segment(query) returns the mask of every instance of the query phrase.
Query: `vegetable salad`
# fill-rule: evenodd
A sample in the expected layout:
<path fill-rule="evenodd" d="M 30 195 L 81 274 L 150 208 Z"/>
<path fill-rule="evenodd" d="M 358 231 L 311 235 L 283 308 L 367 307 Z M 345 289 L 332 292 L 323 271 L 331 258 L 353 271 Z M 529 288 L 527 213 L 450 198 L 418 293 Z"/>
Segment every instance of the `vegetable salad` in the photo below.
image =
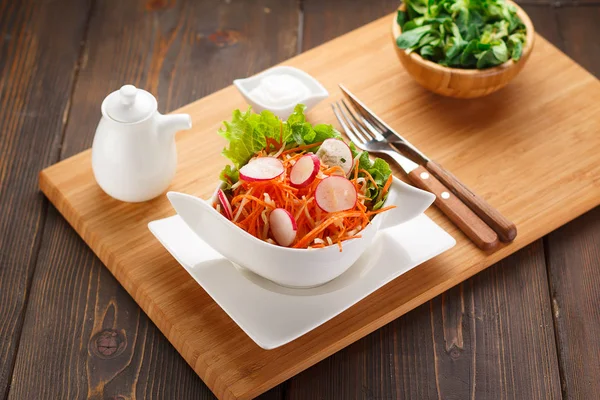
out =
<path fill-rule="evenodd" d="M 319 248 L 336 244 L 342 251 L 342 242 L 360 236 L 360 231 L 368 225 L 372 217 L 393 207 L 383 207 L 393 179 L 389 165 L 382 159 L 371 160 L 366 152 L 360 152 L 352 145 L 347 145 L 333 126 L 324 124 L 312 125 L 306 121 L 303 105 L 298 105 L 287 121 L 283 121 L 267 110 L 260 113 L 234 111 L 232 121 L 224 123 L 224 128 L 218 132 L 229 142 L 222 154 L 234 164 L 225 166 L 219 177 L 225 183 L 223 189 L 218 191 L 214 206 L 221 214 L 252 235 L 264 241 L 282 246 L 297 248 Z"/>

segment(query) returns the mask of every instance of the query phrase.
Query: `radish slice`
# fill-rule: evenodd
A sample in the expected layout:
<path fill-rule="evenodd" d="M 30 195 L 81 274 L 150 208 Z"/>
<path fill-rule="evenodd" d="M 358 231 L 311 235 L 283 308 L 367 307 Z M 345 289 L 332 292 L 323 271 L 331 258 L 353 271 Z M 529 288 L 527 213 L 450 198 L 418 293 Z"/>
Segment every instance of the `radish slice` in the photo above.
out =
<path fill-rule="evenodd" d="M 324 141 L 317 152 L 317 155 L 323 163 L 329 166 L 339 166 L 343 169 L 345 174 L 347 174 L 351 171 L 353 164 L 353 160 L 352 153 L 348 145 L 342 140 L 330 138 Z"/>
<path fill-rule="evenodd" d="M 293 243 L 296 237 L 297 227 L 294 217 L 286 210 L 282 208 L 276 208 L 271 212 L 269 216 L 270 227 L 274 240 L 281 246 L 288 247 Z"/>
<path fill-rule="evenodd" d="M 338 176 L 330 176 L 319 183 L 315 192 L 315 198 L 318 206 L 325 212 L 334 212 L 343 211 L 351 209 L 355 206 L 357 199 L 357 194 L 354 184 L 344 177 Z"/>
<path fill-rule="evenodd" d="M 260 157 L 252 160 L 240 169 L 240 178 L 249 182 L 271 180 L 281 175 L 284 171 L 284 167 L 281 161 L 273 157 Z"/>
<path fill-rule="evenodd" d="M 218 199 L 223 208 L 223 212 L 226 217 L 230 220 L 233 218 L 233 212 L 230 204 L 223 190 L 222 189 L 218 189 L 217 194 Z"/>
<path fill-rule="evenodd" d="M 308 185 L 315 179 L 320 167 L 320 159 L 315 155 L 311 153 L 303 156 L 296 162 L 291 170 L 290 177 L 290 182 L 293 187 L 300 188 L 306 187 Z"/>

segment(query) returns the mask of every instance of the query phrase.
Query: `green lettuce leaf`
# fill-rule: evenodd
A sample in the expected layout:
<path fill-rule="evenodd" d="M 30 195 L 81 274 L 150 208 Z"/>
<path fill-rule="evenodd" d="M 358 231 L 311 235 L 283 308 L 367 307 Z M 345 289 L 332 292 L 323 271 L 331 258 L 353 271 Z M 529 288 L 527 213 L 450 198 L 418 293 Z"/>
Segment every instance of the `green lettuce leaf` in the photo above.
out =
<path fill-rule="evenodd" d="M 353 143 L 350 143 L 349 146 L 355 160 L 358 156 L 358 164 L 359 170 L 365 170 L 369 172 L 376 184 L 367 179 L 366 195 L 369 200 L 367 206 L 374 210 L 381 208 L 386 198 L 379 195 L 392 172 L 390 166 L 385 160 L 378 158 L 371 160 L 368 153 L 357 150 Z M 358 177 L 364 177 L 367 175 L 361 172 L 360 172 Z"/>
<path fill-rule="evenodd" d="M 306 122 L 306 118 L 304 112 L 306 108 L 306 106 L 302 104 L 298 104 L 294 109 L 294 110 L 286 122 L 289 126 L 296 124 L 301 123 L 299 124 Z"/>
<path fill-rule="evenodd" d="M 239 172 L 238 170 L 233 168 L 229 165 L 226 165 L 224 169 L 221 171 L 220 176 L 220 180 L 226 183 L 225 190 L 229 189 L 233 183 L 237 182 L 239 179 Z"/>
<path fill-rule="evenodd" d="M 390 167 L 388 163 L 383 160 L 379 158 L 376 158 L 373 163 L 369 171 L 369 172 L 379 186 L 383 186 L 389 177 L 392 172 Z"/>
<path fill-rule="evenodd" d="M 369 171 L 372 165 L 372 161 L 370 160 L 368 152 L 362 152 L 360 153 L 359 162 L 359 169 L 361 169 Z"/>
<path fill-rule="evenodd" d="M 323 141 L 329 138 L 341 138 L 340 134 L 332 125 L 326 124 L 318 124 L 313 127 L 315 134 L 314 143 L 318 143 Z"/>
<path fill-rule="evenodd" d="M 266 137 L 274 137 L 275 128 L 279 128 L 279 124 L 275 125 L 271 125 L 273 121 L 270 117 L 271 112 L 265 111 L 261 114 L 253 114 L 249 108 L 247 112 L 243 113 L 239 110 L 234 110 L 231 122 L 224 122 L 224 129 L 219 129 L 219 134 L 225 138 L 229 143 L 229 147 L 224 149 L 222 154 L 233 162 L 234 166 L 239 169 L 242 166 L 255 154 L 266 147 Z"/>
<path fill-rule="evenodd" d="M 320 124 L 313 127 L 306 119 L 304 112 L 306 107 L 302 104 L 298 104 L 287 121 L 283 121 L 271 112 L 266 110 L 258 114 L 252 112 L 250 107 L 245 113 L 235 109 L 232 115 L 232 119 L 223 123 L 224 127 L 219 130 L 219 134 L 228 141 L 228 146 L 222 151 L 223 155 L 233 163 L 234 168 L 228 165 L 220 174 L 220 179 L 230 185 L 239 180 L 239 175 L 236 171 L 244 165 L 253 157 L 267 146 L 267 139 L 272 139 L 279 143 L 284 144 L 287 148 L 321 142 L 329 138 L 340 138 L 341 134 L 330 125 Z"/>

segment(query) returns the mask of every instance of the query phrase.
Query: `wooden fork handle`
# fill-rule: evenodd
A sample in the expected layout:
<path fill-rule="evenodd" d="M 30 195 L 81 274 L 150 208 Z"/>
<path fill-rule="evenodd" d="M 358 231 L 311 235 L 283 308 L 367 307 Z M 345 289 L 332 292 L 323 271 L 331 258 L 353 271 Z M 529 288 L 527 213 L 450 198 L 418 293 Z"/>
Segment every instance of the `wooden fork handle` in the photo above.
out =
<path fill-rule="evenodd" d="M 420 166 L 408 174 L 411 182 L 421 189 L 431 192 L 436 196 L 435 203 L 438 208 L 467 236 L 482 250 L 490 250 L 496 247 L 498 243 L 498 235 L 480 218 L 468 207 L 426 169 L 422 166 Z"/>
<path fill-rule="evenodd" d="M 488 225 L 497 233 L 502 242 L 512 242 L 515 238 L 517 234 L 517 229 L 514 223 L 509 220 L 482 198 L 474 193 L 470 190 L 452 174 L 446 170 L 440 165 L 433 161 L 429 161 L 426 165 L 427 169 L 441 181 L 455 195 L 459 198 Z"/>

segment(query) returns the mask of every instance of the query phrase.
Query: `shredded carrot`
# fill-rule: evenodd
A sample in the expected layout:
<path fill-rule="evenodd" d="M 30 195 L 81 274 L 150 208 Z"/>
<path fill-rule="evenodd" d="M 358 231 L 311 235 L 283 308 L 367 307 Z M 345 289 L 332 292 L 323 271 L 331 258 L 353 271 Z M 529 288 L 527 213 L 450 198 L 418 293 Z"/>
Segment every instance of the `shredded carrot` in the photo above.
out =
<path fill-rule="evenodd" d="M 327 175 L 333 175 L 337 173 L 343 175 L 341 176 L 346 176 L 346 174 L 341 166 L 334 166 L 324 170 L 323 173 Z"/>
<path fill-rule="evenodd" d="M 346 217 L 351 217 L 360 216 L 359 212 L 339 212 L 328 218 L 315 228 L 304 236 L 301 240 L 297 241 L 293 247 L 298 248 L 304 247 L 314 239 L 318 234 L 322 232 L 337 220 Z"/>
<path fill-rule="evenodd" d="M 356 161 L 353 167 L 353 177 L 351 181 L 358 193 L 358 200 L 352 209 L 338 212 L 329 213 L 320 209 L 314 197 L 316 189 L 320 182 L 328 176 L 341 174 L 346 175 L 340 166 L 329 166 L 321 164 L 319 172 L 312 183 L 302 188 L 293 187 L 289 178 L 292 169 L 296 161 L 305 154 L 308 149 L 317 147 L 322 143 L 317 143 L 298 147 L 281 152 L 278 157 L 284 165 L 284 173 L 279 177 L 266 181 L 242 181 L 226 192 L 234 216 L 236 216 L 235 225 L 262 240 L 273 243 L 273 239 L 268 222 L 268 213 L 275 208 L 284 208 L 294 217 L 296 224 L 296 238 L 290 247 L 315 249 L 336 245 L 341 251 L 345 241 L 361 237 L 360 233 L 375 215 L 393 208 L 393 206 L 385 207 L 374 211 L 369 209 L 373 201 L 365 197 L 364 192 L 365 179 L 377 185 L 368 171 L 361 169 Z M 270 137 L 267 141 L 267 148 L 259 152 L 255 157 L 265 157 L 272 151 L 279 151 L 284 144 Z M 381 197 L 388 192 L 392 182 L 391 175 L 380 192 Z M 219 203 L 212 205 L 224 214 L 224 208 Z M 362 182 L 358 182 L 360 176 Z"/>
<path fill-rule="evenodd" d="M 280 139 L 279 144 L 280 146 L 284 144 L 283 141 L 283 130 L 284 132 L 283 125 L 283 121 L 280 121 Z"/>
<path fill-rule="evenodd" d="M 368 178 L 376 187 L 377 185 L 377 184 L 369 172 L 363 169 L 360 169 L 359 173 L 360 172 L 364 173 L 367 179 Z"/>
<path fill-rule="evenodd" d="M 274 139 L 272 138 L 267 138 L 266 141 L 266 148 L 268 149 L 270 145 L 273 148 L 270 150 L 274 151 L 278 150 L 280 147 L 280 143 Z"/>
<path fill-rule="evenodd" d="M 300 158 L 305 154 L 303 153 L 299 153 L 295 155 L 286 160 L 283 161 L 285 166 L 285 164 L 293 163 L 291 162 L 295 161 Z"/>
<path fill-rule="evenodd" d="M 323 142 L 320 142 L 316 143 L 307 145 L 299 146 L 285 151 L 281 154 L 287 154 L 306 150 L 320 146 Z"/>
<path fill-rule="evenodd" d="M 387 206 L 389 207 L 384 207 L 374 211 L 370 211 L 365 214 L 368 216 L 370 216 L 378 214 L 383 212 L 388 211 L 396 207 L 394 206 Z"/>
<path fill-rule="evenodd" d="M 254 196 L 246 194 L 241 194 L 235 197 L 234 197 L 231 203 L 232 206 L 240 201 L 245 198 L 252 201 L 256 202 L 266 207 L 269 207 L 274 208 L 262 200 Z"/>
<path fill-rule="evenodd" d="M 393 175 L 390 174 L 390 175 L 384 186 L 382 190 L 383 195 L 385 195 L 388 191 L 392 183 L 393 179 Z"/>

